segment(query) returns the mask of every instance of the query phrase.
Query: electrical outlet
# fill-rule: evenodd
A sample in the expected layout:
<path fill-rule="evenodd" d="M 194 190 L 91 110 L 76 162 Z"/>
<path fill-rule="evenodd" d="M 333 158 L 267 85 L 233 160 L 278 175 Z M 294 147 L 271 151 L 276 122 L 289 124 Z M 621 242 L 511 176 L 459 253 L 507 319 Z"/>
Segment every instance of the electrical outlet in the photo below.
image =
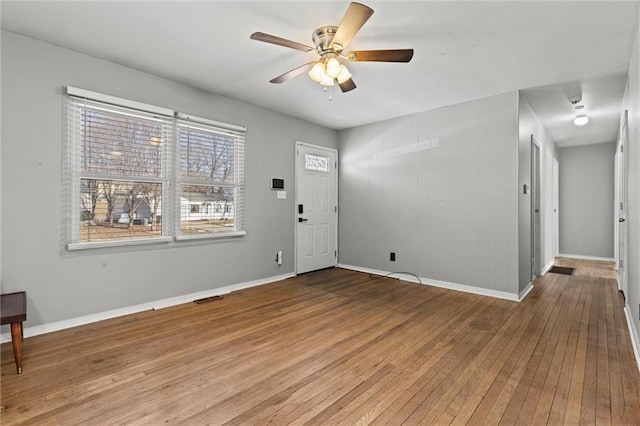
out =
<path fill-rule="evenodd" d="M 396 253 L 394 252 L 390 252 L 390 261 L 395 262 L 396 258 Z"/>

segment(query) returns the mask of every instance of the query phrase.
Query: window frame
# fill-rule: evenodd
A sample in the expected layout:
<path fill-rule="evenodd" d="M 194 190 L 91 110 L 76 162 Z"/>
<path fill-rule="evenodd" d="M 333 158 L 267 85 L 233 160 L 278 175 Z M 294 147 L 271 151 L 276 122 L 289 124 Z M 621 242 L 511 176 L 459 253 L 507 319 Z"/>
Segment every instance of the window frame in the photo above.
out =
<path fill-rule="evenodd" d="M 234 125 L 197 117 L 166 108 L 72 87 L 66 86 L 66 134 L 63 152 L 63 220 L 65 227 L 63 246 L 69 251 L 100 248 L 135 246 L 151 244 L 171 244 L 179 241 L 202 240 L 217 240 L 233 237 L 241 237 L 246 235 L 244 216 L 244 156 L 246 127 Z M 178 124 L 185 121 L 197 122 L 201 125 L 211 126 L 239 137 L 240 141 L 234 141 L 235 145 L 240 144 L 241 158 L 233 158 L 234 173 L 242 173 L 235 184 L 242 194 L 241 201 L 234 196 L 234 214 L 239 211 L 242 217 L 234 222 L 234 230 L 227 232 L 214 232 L 203 235 L 180 235 L 180 187 L 182 180 L 180 176 L 180 143 L 178 135 Z M 79 152 L 83 142 L 79 136 L 85 129 L 85 124 L 72 116 L 73 103 L 81 101 L 93 104 L 106 104 L 115 111 L 135 110 L 147 118 L 157 116 L 168 126 L 163 129 L 163 143 L 160 164 L 160 176 L 132 176 L 94 173 L 83 170 Z M 82 182 L 87 179 L 122 182 L 160 183 L 162 187 L 161 234 L 155 237 L 127 238 L 92 241 L 82 241 L 81 228 L 83 202 Z M 243 203 L 239 210 L 236 205 L 237 201 Z"/>
<path fill-rule="evenodd" d="M 228 124 L 176 111 L 175 132 L 176 161 L 175 172 L 175 189 L 176 193 L 175 204 L 176 211 L 175 216 L 175 222 L 174 237 L 176 241 L 181 241 L 224 238 L 246 236 L 244 210 L 244 203 L 245 179 L 244 170 L 245 166 L 244 153 L 246 144 L 245 137 L 246 127 Z M 192 178 L 183 175 L 180 162 L 182 156 L 179 132 L 181 128 L 193 129 L 203 132 L 209 132 L 233 139 L 234 155 L 233 170 L 233 183 L 212 179 Z M 217 187 L 232 188 L 234 193 L 233 203 L 234 221 L 234 230 L 225 232 L 214 232 L 199 234 L 183 234 L 182 229 L 181 199 L 183 186 Z M 226 206 L 221 212 L 226 214 Z"/>

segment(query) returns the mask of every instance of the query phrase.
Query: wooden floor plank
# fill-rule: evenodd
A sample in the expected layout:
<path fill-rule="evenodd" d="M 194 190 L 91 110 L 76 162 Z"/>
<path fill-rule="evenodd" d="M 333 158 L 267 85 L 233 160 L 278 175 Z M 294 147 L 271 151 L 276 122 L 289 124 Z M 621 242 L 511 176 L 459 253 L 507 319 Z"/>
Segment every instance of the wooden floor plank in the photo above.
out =
<path fill-rule="evenodd" d="M 581 315 L 579 320 L 580 324 L 578 332 L 576 350 L 573 365 L 573 369 L 569 386 L 569 392 L 564 419 L 564 424 L 578 424 L 580 417 L 582 402 L 582 394 L 584 385 L 587 353 L 588 345 L 588 331 L 592 309 L 592 304 L 597 303 L 597 300 L 593 300 L 593 291 L 586 283 L 581 281 L 581 283 L 587 291 Z"/>
<path fill-rule="evenodd" d="M 584 285 L 572 283 L 578 295 L 578 299 L 574 310 L 568 320 L 570 327 L 568 339 L 564 354 L 556 391 L 548 419 L 548 424 L 562 424 L 566 414 L 571 386 L 571 380 L 575 364 L 579 333 L 581 322 L 581 318 L 585 308 L 586 298 L 588 292 Z"/>
<path fill-rule="evenodd" d="M 562 332 L 562 328 L 553 328 L 559 323 L 567 328 L 570 323 L 565 321 L 564 316 L 559 315 L 554 323 L 546 329 L 541 340 L 528 363 L 527 368 L 519 382 L 504 412 L 501 423 L 507 425 L 530 420 L 534 417 L 540 399 L 544 394 L 544 387 L 549 379 L 549 366 L 553 365 L 554 355 L 562 352 L 562 345 L 558 345 L 554 338 L 562 336 L 566 331 Z M 567 277 L 561 276 L 556 279 L 563 290 L 561 299 L 557 302 L 566 304 L 559 307 L 561 313 L 565 308 L 572 314 L 578 299 L 576 288 L 570 289 Z"/>
<path fill-rule="evenodd" d="M 587 338 L 587 347 L 584 376 L 580 415 L 580 424 L 595 424 L 596 420 L 597 366 L 598 326 L 598 314 L 600 311 L 600 305 L 602 302 L 599 289 L 596 285 L 595 278 L 589 277 L 587 284 L 594 293 L 595 297 L 591 306 L 591 313 L 589 318 L 589 322 Z"/>
<path fill-rule="evenodd" d="M 470 382 L 471 386 L 465 389 L 457 395 L 456 399 L 447 408 L 447 412 L 455 417 L 457 422 L 467 421 L 477 406 L 477 402 L 481 400 L 481 398 L 472 397 L 471 393 L 475 392 L 479 395 L 486 393 L 486 388 L 491 384 L 504 364 L 511 356 L 511 354 L 518 344 L 518 340 L 522 338 L 522 332 L 529 329 L 531 321 L 540 321 L 534 314 L 541 315 L 543 311 L 535 311 L 537 304 L 544 303 L 541 298 L 537 296 L 533 296 L 523 308 L 519 309 L 519 315 L 512 319 L 508 322 L 510 326 L 507 330 L 501 330 L 497 333 L 509 338 L 506 341 L 498 342 L 496 346 L 499 350 L 495 355 L 490 358 L 490 367 L 479 371 L 474 381 Z M 549 287 L 555 285 L 550 280 Z M 465 411 L 468 415 L 460 414 Z M 520 322 L 515 322 L 517 317 Z M 481 383 L 487 384 L 482 387 Z"/>
<path fill-rule="evenodd" d="M 563 296 L 567 296 L 571 293 L 571 300 L 567 298 L 567 303 L 562 307 L 563 314 L 556 323 L 551 335 L 547 336 L 547 348 L 554 352 L 549 364 L 544 367 L 548 369 L 546 376 L 536 408 L 533 418 L 533 424 L 542 424 L 547 423 L 555 398 L 560 398 L 560 394 L 557 393 L 558 383 L 562 370 L 563 362 L 566 354 L 569 341 L 572 319 L 576 317 L 578 297 L 577 291 L 570 293 L 571 286 L 567 284 L 567 290 L 563 292 Z"/>
<path fill-rule="evenodd" d="M 517 349 L 503 365 L 500 371 L 484 394 L 482 401 L 469 420 L 469 424 L 479 424 L 484 423 L 496 404 L 503 405 L 512 395 L 540 341 L 543 337 L 545 330 L 549 330 L 549 324 L 553 324 L 561 311 L 561 305 L 557 302 L 561 294 L 557 293 L 553 298 L 548 301 L 548 307 L 537 321 L 531 323 L 521 336 Z"/>
<path fill-rule="evenodd" d="M 225 295 L 220 299 L 204 304 L 191 303 L 159 310 L 152 310 L 25 339 L 22 376 L 16 374 L 10 342 L 1 346 L 1 424 L 217 424 L 240 425 L 271 424 L 560 424 L 640 425 L 640 380 L 612 263 L 558 258 L 556 264 L 577 268 L 573 276 L 548 274 L 535 280 L 533 289 L 524 301 L 517 303 L 339 269 L 324 270 Z"/>
<path fill-rule="evenodd" d="M 597 282 L 602 286 L 601 292 L 603 303 L 600 303 L 599 317 L 597 325 L 598 329 L 597 362 L 596 393 L 596 423 L 600 425 L 611 424 L 611 419 L 610 384 L 609 361 L 606 316 L 606 310 L 608 302 L 604 293 L 607 291 L 605 286 Z"/>
<path fill-rule="evenodd" d="M 612 294 L 607 298 L 607 313 L 606 317 L 607 329 L 607 358 L 609 373 L 609 388 L 611 396 L 611 424 L 626 424 L 626 419 L 624 404 L 624 395 L 622 387 L 622 379 L 618 349 L 615 313 L 624 303 L 619 297 L 618 289 L 609 287 L 608 286 L 607 291 Z"/>

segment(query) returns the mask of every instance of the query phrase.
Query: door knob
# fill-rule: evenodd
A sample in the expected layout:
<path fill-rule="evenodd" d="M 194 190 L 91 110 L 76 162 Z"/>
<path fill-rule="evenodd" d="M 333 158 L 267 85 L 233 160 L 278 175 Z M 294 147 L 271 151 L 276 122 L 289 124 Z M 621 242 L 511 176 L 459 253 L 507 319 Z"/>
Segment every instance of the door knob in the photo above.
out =
<path fill-rule="evenodd" d="M 309 220 L 305 218 L 300 218 L 302 217 L 298 218 L 298 222 L 306 222 Z"/>
<path fill-rule="evenodd" d="M 619 218 L 619 222 L 621 223 L 626 222 L 626 219 L 624 218 Z"/>

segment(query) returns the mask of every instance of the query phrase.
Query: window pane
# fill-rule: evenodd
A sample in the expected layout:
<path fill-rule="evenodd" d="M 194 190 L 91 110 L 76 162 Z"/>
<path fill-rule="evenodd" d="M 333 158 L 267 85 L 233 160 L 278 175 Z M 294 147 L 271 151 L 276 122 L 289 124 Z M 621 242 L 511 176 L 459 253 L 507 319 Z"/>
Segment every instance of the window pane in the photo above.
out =
<path fill-rule="evenodd" d="M 163 130 L 164 122 L 130 114 L 121 113 L 104 109 L 87 107 L 83 111 L 81 116 L 82 128 L 84 132 L 80 152 L 81 167 L 86 172 L 114 175 L 159 177 L 161 175 Z"/>
<path fill-rule="evenodd" d="M 305 154 L 305 169 L 325 172 L 329 172 L 329 157 L 320 156 L 312 154 Z"/>
<path fill-rule="evenodd" d="M 183 178 L 193 179 L 219 183 L 235 183 L 234 168 L 234 154 L 235 138 L 199 128 L 179 126 L 178 130 L 180 147 L 180 165 Z"/>
<path fill-rule="evenodd" d="M 180 208 L 180 232 L 184 235 L 199 235 L 217 233 L 232 232 L 236 230 L 234 195 L 236 189 L 229 187 L 194 185 L 181 185 Z"/>
<path fill-rule="evenodd" d="M 158 183 L 86 179 L 82 179 L 81 183 L 80 242 L 126 240 L 142 238 L 152 238 L 162 236 L 161 218 L 162 184 Z"/>

